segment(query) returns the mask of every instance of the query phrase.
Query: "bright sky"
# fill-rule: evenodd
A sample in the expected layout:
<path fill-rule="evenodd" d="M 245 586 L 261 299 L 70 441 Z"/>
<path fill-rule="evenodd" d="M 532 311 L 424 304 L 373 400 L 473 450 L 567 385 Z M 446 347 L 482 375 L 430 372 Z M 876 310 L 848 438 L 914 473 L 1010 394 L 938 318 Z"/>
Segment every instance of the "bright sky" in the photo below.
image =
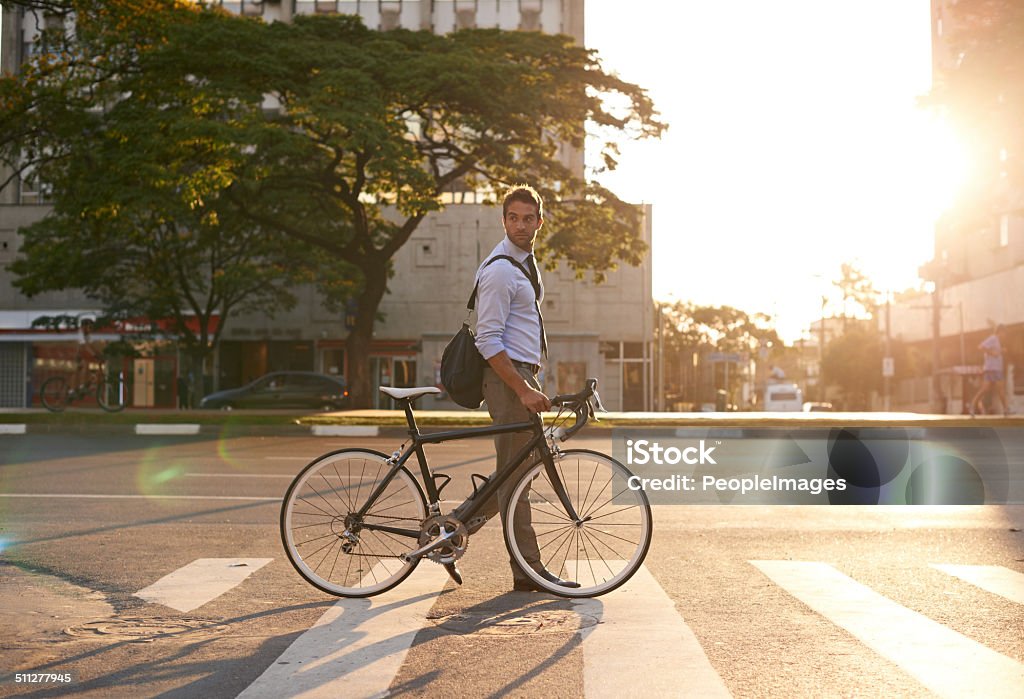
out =
<path fill-rule="evenodd" d="M 794 341 L 820 313 L 822 294 L 834 295 L 841 262 L 855 261 L 880 290 L 918 287 L 917 267 L 931 257 L 934 220 L 964 171 L 954 141 L 937 121 L 915 106 L 915 97 L 929 91 L 931 75 L 929 0 L 674 0 L 587 0 L 586 45 L 599 51 L 606 68 L 648 89 L 670 129 L 661 141 L 626 146 L 617 172 L 598 178 L 627 200 L 654 204 L 654 296 L 729 306 L 772 314 L 784 339 Z"/>

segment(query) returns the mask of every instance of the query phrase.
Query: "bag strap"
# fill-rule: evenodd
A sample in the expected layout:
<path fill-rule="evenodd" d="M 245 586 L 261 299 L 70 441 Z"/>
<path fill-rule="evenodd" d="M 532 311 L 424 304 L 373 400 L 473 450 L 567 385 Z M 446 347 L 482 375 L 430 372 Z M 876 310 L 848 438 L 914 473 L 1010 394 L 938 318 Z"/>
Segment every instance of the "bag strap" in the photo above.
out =
<path fill-rule="evenodd" d="M 496 255 L 488 260 L 484 266 L 485 268 L 494 262 L 500 260 L 507 260 L 520 270 L 525 277 L 530 281 L 535 293 L 535 300 L 539 300 L 540 294 L 539 282 L 533 278 L 523 265 L 512 257 L 507 255 Z M 478 291 L 479 281 L 478 279 L 467 304 L 467 308 L 471 313 L 475 308 L 475 304 Z"/>

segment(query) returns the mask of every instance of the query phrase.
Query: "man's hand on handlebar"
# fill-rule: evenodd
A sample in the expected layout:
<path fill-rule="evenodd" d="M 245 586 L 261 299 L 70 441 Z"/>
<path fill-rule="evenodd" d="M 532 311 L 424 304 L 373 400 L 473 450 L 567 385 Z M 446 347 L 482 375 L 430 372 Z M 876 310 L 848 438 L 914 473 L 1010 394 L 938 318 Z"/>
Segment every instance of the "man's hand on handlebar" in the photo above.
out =
<path fill-rule="evenodd" d="M 519 399 L 527 410 L 532 414 L 550 410 L 551 408 L 551 401 L 543 392 L 533 389 L 532 387 L 526 386 L 518 395 Z"/>

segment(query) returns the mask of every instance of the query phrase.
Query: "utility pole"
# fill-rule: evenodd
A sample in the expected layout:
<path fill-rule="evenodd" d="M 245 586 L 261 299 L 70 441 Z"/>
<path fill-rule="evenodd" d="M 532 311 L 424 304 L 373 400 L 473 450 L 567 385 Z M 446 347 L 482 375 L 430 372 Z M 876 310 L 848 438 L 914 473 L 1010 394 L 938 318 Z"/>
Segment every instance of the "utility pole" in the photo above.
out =
<path fill-rule="evenodd" d="M 938 413 L 944 413 L 947 407 L 944 400 L 940 400 L 941 392 L 941 378 L 939 373 L 941 358 L 941 311 L 953 307 L 942 304 L 941 299 L 942 288 L 939 279 L 933 279 L 934 289 L 932 293 L 932 302 L 929 306 L 918 305 L 908 307 L 917 310 L 930 310 L 932 314 L 932 379 L 931 383 L 932 395 L 932 408 Z"/>
<path fill-rule="evenodd" d="M 820 387 L 820 401 L 827 401 L 827 396 L 824 365 L 824 356 L 826 335 L 825 322 L 825 309 L 828 298 L 824 294 L 821 298 L 820 340 L 819 349 L 819 366 L 818 379 Z"/>
<path fill-rule="evenodd" d="M 658 313 L 658 371 L 657 404 L 658 411 L 665 411 L 665 380 L 664 373 L 665 369 L 664 354 L 664 346 L 665 324 L 664 306 L 660 303 L 657 305 Z"/>
<path fill-rule="evenodd" d="M 891 350 L 891 309 L 890 294 L 887 290 L 886 296 L 885 333 L 885 357 L 888 358 L 892 357 Z M 884 410 L 887 412 L 891 410 L 891 378 L 887 371 L 884 376 Z"/>

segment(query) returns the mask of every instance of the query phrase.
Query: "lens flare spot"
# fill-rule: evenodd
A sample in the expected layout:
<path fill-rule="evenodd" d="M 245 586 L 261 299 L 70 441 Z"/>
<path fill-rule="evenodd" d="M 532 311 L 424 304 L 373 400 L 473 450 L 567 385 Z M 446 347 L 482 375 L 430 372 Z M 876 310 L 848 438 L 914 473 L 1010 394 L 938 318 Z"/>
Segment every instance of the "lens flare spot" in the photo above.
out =
<path fill-rule="evenodd" d="M 165 453 L 158 450 L 151 450 L 146 453 L 139 465 L 136 477 L 138 492 L 148 496 L 161 494 L 162 488 L 167 484 L 182 477 L 187 469 L 183 463 L 168 459 Z"/>

